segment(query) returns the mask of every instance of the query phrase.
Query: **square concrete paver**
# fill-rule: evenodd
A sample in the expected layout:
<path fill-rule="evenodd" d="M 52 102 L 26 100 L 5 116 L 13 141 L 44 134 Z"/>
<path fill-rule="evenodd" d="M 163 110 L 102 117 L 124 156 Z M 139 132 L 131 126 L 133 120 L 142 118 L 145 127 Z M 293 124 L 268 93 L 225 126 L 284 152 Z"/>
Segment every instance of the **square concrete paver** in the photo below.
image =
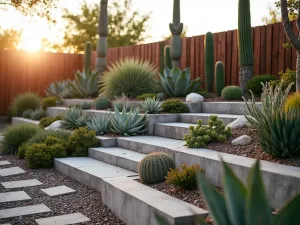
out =
<path fill-rule="evenodd" d="M 76 192 L 76 190 L 74 190 L 68 187 L 63 185 L 64 186 L 59 186 L 45 189 L 41 189 L 41 191 L 42 191 L 48 195 L 48 196 L 53 197 L 61 195 L 68 194 Z"/>
<path fill-rule="evenodd" d="M 52 224 L 59 225 L 64 225 L 75 224 L 85 222 L 87 222 L 91 220 L 80 213 L 73 213 L 71 214 L 70 214 L 59 216 L 52 217 L 40 219 L 34 220 L 40 225 L 54 225 Z"/>
<path fill-rule="evenodd" d="M 37 205 L 25 206 L 23 207 L 11 208 L 0 210 L 0 219 L 4 219 L 16 217 L 21 216 L 31 215 L 36 214 L 50 212 L 52 211 L 45 205 L 43 204 L 39 204 Z"/>
<path fill-rule="evenodd" d="M 10 165 L 11 163 L 10 162 L 5 160 L 6 161 L 0 161 L 0 166 L 6 165 Z"/>
<path fill-rule="evenodd" d="M 0 176 L 5 177 L 5 176 L 9 176 L 21 174 L 27 172 L 25 171 L 19 167 L 9 167 L 11 168 L 0 169 Z"/>
<path fill-rule="evenodd" d="M 31 198 L 28 194 L 23 191 L 18 191 L 14 192 L 10 192 L 0 193 L 0 203 L 9 202 L 17 201 L 30 200 Z"/>
<path fill-rule="evenodd" d="M 44 183 L 42 183 L 36 179 L 30 179 L 28 180 L 13 181 L 9 182 L 2 182 L 1 185 L 8 189 L 11 188 L 19 188 L 35 186 L 41 185 Z"/>

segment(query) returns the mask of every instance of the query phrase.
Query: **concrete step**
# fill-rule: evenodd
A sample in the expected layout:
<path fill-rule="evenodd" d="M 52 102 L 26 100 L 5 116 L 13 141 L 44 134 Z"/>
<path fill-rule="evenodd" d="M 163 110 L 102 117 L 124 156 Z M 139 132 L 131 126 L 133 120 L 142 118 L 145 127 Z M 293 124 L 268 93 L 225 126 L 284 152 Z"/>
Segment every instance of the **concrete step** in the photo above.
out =
<path fill-rule="evenodd" d="M 201 216 L 203 217 L 207 215 L 207 211 L 203 210 L 176 198 L 142 184 L 134 180 L 139 176 L 135 173 L 103 162 L 87 157 L 80 157 L 78 158 L 67 158 L 55 159 L 54 162 L 55 168 L 62 173 L 85 185 L 93 188 L 101 192 L 103 203 L 107 205 L 125 224 L 136 225 L 157 225 L 155 218 L 155 213 L 158 213 L 164 216 L 172 225 L 187 224 L 193 224 L 195 216 Z"/>
<path fill-rule="evenodd" d="M 154 135 L 162 137 L 165 137 L 174 139 L 183 140 L 183 138 L 185 134 L 189 134 L 189 127 L 192 126 L 196 126 L 196 124 L 184 123 L 156 123 L 155 126 Z"/>
<path fill-rule="evenodd" d="M 220 120 L 225 124 L 223 125 L 227 125 L 237 119 L 243 115 L 232 115 L 228 114 L 206 113 L 183 113 L 185 114 L 180 114 L 180 122 L 185 123 L 196 124 L 198 120 L 202 119 L 203 124 L 208 124 L 209 117 L 212 115 L 217 115 Z"/>
<path fill-rule="evenodd" d="M 147 155 L 145 154 L 144 154 L 124 149 L 115 147 L 108 148 L 104 148 L 98 147 L 100 148 L 90 148 L 89 151 L 89 157 L 108 163 L 117 166 L 134 172 L 138 172 L 138 165 L 141 160 Z"/>

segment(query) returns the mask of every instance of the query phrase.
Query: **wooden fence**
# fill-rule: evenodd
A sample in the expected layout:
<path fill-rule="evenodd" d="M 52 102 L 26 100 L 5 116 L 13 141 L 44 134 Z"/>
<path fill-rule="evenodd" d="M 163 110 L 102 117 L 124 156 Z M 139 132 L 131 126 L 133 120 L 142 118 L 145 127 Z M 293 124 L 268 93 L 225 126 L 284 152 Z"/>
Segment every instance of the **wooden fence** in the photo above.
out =
<path fill-rule="evenodd" d="M 53 81 L 67 79 L 71 79 L 75 70 L 82 69 L 83 59 L 82 55 L 78 54 L 46 53 L 32 53 L 20 51 L 0 51 L 0 116 L 5 115 L 12 100 L 15 96 L 26 91 L 31 91 L 43 96 L 45 88 Z M 296 50 L 286 49 L 282 46 L 287 40 L 281 22 L 273 25 L 254 27 L 253 32 L 254 70 L 255 75 L 262 74 L 271 74 L 276 75 L 282 70 L 289 68 L 295 69 L 296 57 Z M 238 71 L 239 67 L 238 58 L 237 31 L 233 30 L 214 34 L 215 54 L 215 61 L 220 61 L 224 62 L 225 68 L 226 85 L 238 85 Z M 158 68 L 162 66 L 163 60 L 162 55 L 164 45 L 168 44 L 168 41 L 132 46 L 127 46 L 109 49 L 107 59 L 109 66 L 116 60 L 128 57 L 133 57 L 150 61 L 155 64 Z M 198 77 L 203 77 L 204 73 L 204 35 L 182 39 L 182 51 L 181 68 L 190 67 L 193 78 Z M 294 21 L 293 26 L 294 32 L 298 31 Z M 93 57 L 93 64 L 96 57 L 94 52 Z M 204 88 L 204 82 L 201 87 Z"/>

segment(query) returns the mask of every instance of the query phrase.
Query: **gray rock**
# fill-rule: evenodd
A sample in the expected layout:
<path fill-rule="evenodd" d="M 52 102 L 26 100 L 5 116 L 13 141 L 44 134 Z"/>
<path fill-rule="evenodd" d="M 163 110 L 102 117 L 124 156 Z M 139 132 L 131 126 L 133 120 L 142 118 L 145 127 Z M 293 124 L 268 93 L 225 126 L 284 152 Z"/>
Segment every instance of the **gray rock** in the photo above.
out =
<path fill-rule="evenodd" d="M 186 102 L 196 103 L 198 102 L 202 102 L 204 101 L 204 97 L 196 93 L 190 93 L 190 94 L 186 96 Z"/>
<path fill-rule="evenodd" d="M 250 136 L 246 135 L 243 135 L 233 140 L 232 143 L 234 145 L 240 145 L 245 146 L 243 145 L 248 145 L 252 142 L 252 138 Z"/>
<path fill-rule="evenodd" d="M 226 126 L 230 128 L 232 129 L 234 129 L 241 128 L 247 126 L 248 121 L 245 116 L 241 116 L 241 117 L 237 119 L 231 123 Z"/>
<path fill-rule="evenodd" d="M 53 122 L 50 126 L 46 127 L 45 130 L 57 130 L 62 129 L 63 125 L 62 120 L 58 120 L 58 121 Z"/>

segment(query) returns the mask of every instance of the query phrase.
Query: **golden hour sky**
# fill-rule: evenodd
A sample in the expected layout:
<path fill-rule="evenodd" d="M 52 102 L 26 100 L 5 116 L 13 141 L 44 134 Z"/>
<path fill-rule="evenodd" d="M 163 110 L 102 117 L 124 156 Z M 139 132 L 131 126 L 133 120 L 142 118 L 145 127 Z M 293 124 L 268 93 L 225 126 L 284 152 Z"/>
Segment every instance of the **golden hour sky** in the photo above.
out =
<path fill-rule="evenodd" d="M 238 0 L 181 0 L 181 21 L 187 26 L 188 30 L 187 35 L 192 36 L 203 34 L 209 31 L 216 32 L 229 30 L 237 28 L 237 13 Z M 46 22 L 41 20 L 33 21 L 29 18 L 25 18 L 13 9 L 6 12 L 1 11 L 0 18 L 0 26 L 3 28 L 12 28 L 23 29 L 23 37 L 19 48 L 26 50 L 37 51 L 40 46 L 40 40 L 45 37 L 51 41 L 60 40 L 62 36 L 61 28 L 65 25 L 61 18 L 61 13 L 63 8 L 67 8 L 71 11 L 78 12 L 79 5 L 82 0 L 61 0 L 57 9 L 53 12 L 58 23 L 54 27 L 50 27 Z M 143 13 L 152 12 L 148 27 L 147 35 L 153 36 L 145 42 L 151 42 L 161 40 L 163 36 L 167 36 L 169 33 L 168 25 L 172 19 L 172 8 L 173 0 L 132 0 L 133 8 L 138 10 Z M 262 25 L 261 17 L 268 15 L 268 5 L 274 5 L 274 0 L 251 0 L 252 26 Z M 97 3 L 101 0 L 86 0 L 87 3 Z"/>

